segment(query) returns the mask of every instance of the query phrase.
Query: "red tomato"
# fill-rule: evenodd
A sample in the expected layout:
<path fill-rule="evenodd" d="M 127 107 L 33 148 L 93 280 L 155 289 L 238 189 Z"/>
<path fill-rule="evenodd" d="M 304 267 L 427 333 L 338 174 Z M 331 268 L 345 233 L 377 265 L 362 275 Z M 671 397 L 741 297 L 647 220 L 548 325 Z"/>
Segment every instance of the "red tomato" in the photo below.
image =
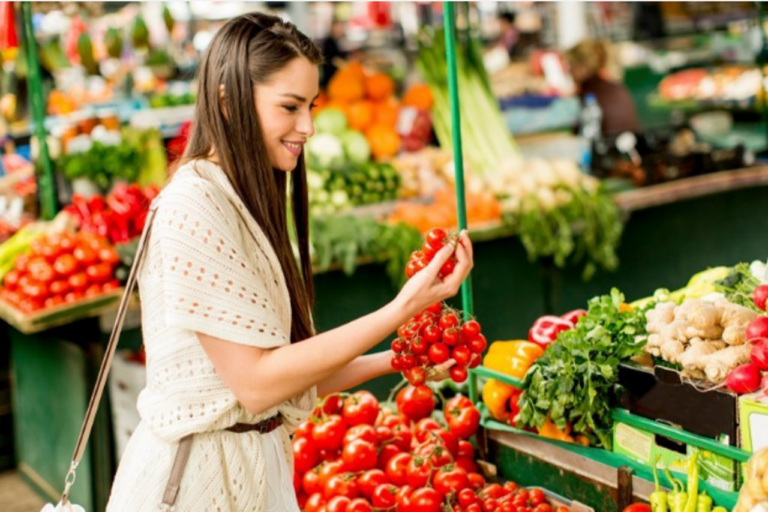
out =
<path fill-rule="evenodd" d="M 50 283 L 56 276 L 54 270 L 47 260 L 41 257 L 31 259 L 28 266 L 28 270 L 32 278 L 37 281 L 44 283 Z"/>
<path fill-rule="evenodd" d="M 472 503 L 477 503 L 478 499 L 474 491 L 470 488 L 466 488 L 459 491 L 457 496 L 459 504 L 465 507 L 474 504 Z"/>
<path fill-rule="evenodd" d="M 74 257 L 81 266 L 85 267 L 94 263 L 97 261 L 98 257 L 97 253 L 90 247 L 86 245 L 82 244 L 75 247 L 73 254 Z"/>
<path fill-rule="evenodd" d="M 309 496 L 305 493 L 302 491 L 297 494 L 297 502 L 301 511 L 306 509 L 306 505 L 308 501 Z"/>
<path fill-rule="evenodd" d="M 54 263 L 54 269 L 59 275 L 63 277 L 67 277 L 73 274 L 77 270 L 78 264 L 76 259 L 70 254 L 63 254 L 57 258 Z"/>
<path fill-rule="evenodd" d="M 440 341 L 442 336 L 442 332 L 438 325 L 434 324 L 428 324 L 424 329 L 422 334 L 422 338 L 430 345 L 436 343 Z"/>
<path fill-rule="evenodd" d="M 99 263 L 91 265 L 86 268 L 86 274 L 91 281 L 99 283 L 103 283 L 110 280 L 113 275 L 113 267 L 106 263 Z"/>
<path fill-rule="evenodd" d="M 351 501 L 347 507 L 346 512 L 372 512 L 372 508 L 370 503 L 364 499 L 358 498 Z"/>
<path fill-rule="evenodd" d="M 304 512 L 318 512 L 326 505 L 326 501 L 322 493 L 317 493 L 310 495 L 305 506 Z"/>
<path fill-rule="evenodd" d="M 363 471 L 375 468 L 377 463 L 377 457 L 376 446 L 369 442 L 359 439 L 357 439 L 344 446 L 342 453 L 342 458 L 346 470 L 353 472 Z"/>
<path fill-rule="evenodd" d="M 379 413 L 379 402 L 370 392 L 364 391 L 358 391 L 344 401 L 342 416 L 345 422 L 350 426 L 360 425 L 361 424 L 374 425 Z"/>
<path fill-rule="evenodd" d="M 329 500 L 325 507 L 327 512 L 346 512 L 348 508 L 349 504 L 351 500 L 347 497 L 343 496 L 335 496 Z"/>
<path fill-rule="evenodd" d="M 14 269 L 6 273 L 3 282 L 5 287 L 10 290 L 13 291 L 17 289 L 18 284 L 20 276 L 20 272 Z"/>
<path fill-rule="evenodd" d="M 362 474 L 357 480 L 358 487 L 362 495 L 370 499 L 375 489 L 381 485 L 389 483 L 389 480 L 384 472 L 379 469 L 372 469 Z"/>
<path fill-rule="evenodd" d="M 324 487 L 320 481 L 319 470 L 313 469 L 304 473 L 302 480 L 302 488 L 307 495 L 310 496 L 316 493 L 321 493 L 324 491 Z M 298 469 L 294 473 L 299 474 Z"/>
<path fill-rule="evenodd" d="M 378 436 L 374 427 L 366 424 L 361 424 L 348 429 L 344 437 L 343 444 L 346 445 L 357 439 L 369 442 L 375 446 L 378 442 Z"/>
<path fill-rule="evenodd" d="M 106 246 L 102 247 L 98 250 L 98 259 L 102 262 L 114 266 L 118 265 L 120 263 L 120 259 L 119 255 L 117 251 L 114 247 Z"/>
<path fill-rule="evenodd" d="M 482 503 L 482 508 L 483 512 L 495 512 L 498 506 L 498 503 L 496 499 L 492 498 L 486 498 Z"/>
<path fill-rule="evenodd" d="M 337 496 L 343 496 L 352 499 L 359 497 L 359 490 L 355 481 L 354 476 L 345 474 L 339 474 L 331 477 L 325 485 L 325 490 L 324 494 L 327 500 Z"/>
<path fill-rule="evenodd" d="M 95 297 L 102 294 L 103 292 L 101 285 L 100 285 L 96 283 L 92 284 L 86 289 L 84 293 L 85 297 L 90 298 Z"/>
<path fill-rule="evenodd" d="M 466 508 L 465 512 L 482 512 L 482 509 L 480 504 L 478 503 L 474 503 Z"/>
<path fill-rule="evenodd" d="M 408 452 L 411 446 L 413 438 L 413 434 L 411 430 L 401 424 L 393 429 L 393 444 L 398 447 L 401 451 Z"/>
<path fill-rule="evenodd" d="M 447 313 L 440 317 L 439 323 L 439 327 L 444 331 L 451 327 L 457 327 L 459 323 L 459 319 L 457 315 L 453 313 Z"/>
<path fill-rule="evenodd" d="M 389 484 L 382 484 L 375 488 L 372 494 L 371 501 L 372 505 L 376 508 L 389 509 L 395 507 L 396 503 L 396 496 L 399 490 L 396 486 Z"/>
<path fill-rule="evenodd" d="M 408 500 L 415 490 L 409 485 L 404 485 L 398 490 L 396 498 L 396 502 L 398 507 L 398 510 L 402 508 L 407 509 Z"/>
<path fill-rule="evenodd" d="M 485 484 L 485 478 L 481 474 L 477 473 L 469 473 L 468 478 L 471 488 L 475 490 L 478 490 L 483 488 Z"/>
<path fill-rule="evenodd" d="M 435 243 L 426 242 L 423 246 L 423 251 L 425 258 L 430 261 L 432 260 L 442 247 L 443 245 L 441 242 Z"/>
<path fill-rule="evenodd" d="M 433 470 L 428 461 L 419 457 L 412 458 L 408 464 L 406 472 L 407 478 L 407 484 L 414 488 L 425 487 L 432 477 Z"/>
<path fill-rule="evenodd" d="M 514 493 L 518 490 L 518 486 L 515 482 L 511 481 L 508 481 L 503 484 L 503 488 L 505 492 L 510 493 Z"/>
<path fill-rule="evenodd" d="M 401 486 L 407 483 L 407 468 L 412 456 L 406 453 L 399 453 L 390 459 L 386 465 L 385 472 L 391 483 L 397 486 Z"/>
<path fill-rule="evenodd" d="M 80 291 L 72 291 L 67 293 L 64 297 L 65 303 L 69 303 L 67 304 L 74 303 L 80 301 L 83 297 L 83 293 Z"/>
<path fill-rule="evenodd" d="M 22 273 L 26 272 L 28 269 L 28 265 L 32 257 L 30 254 L 22 254 L 17 256 L 14 264 L 16 269 Z"/>
<path fill-rule="evenodd" d="M 453 347 L 457 345 L 459 341 L 460 337 L 459 330 L 455 327 L 451 326 L 444 329 L 442 336 L 442 342 L 449 347 Z"/>
<path fill-rule="evenodd" d="M 73 290 L 79 291 L 83 291 L 87 288 L 88 284 L 88 279 L 86 274 L 82 272 L 70 275 L 68 282 L 70 286 Z"/>
<path fill-rule="evenodd" d="M 454 366 L 449 370 L 450 378 L 455 382 L 460 383 L 466 381 L 468 377 L 468 373 L 467 368 L 458 366 Z"/>
<path fill-rule="evenodd" d="M 293 438 L 295 440 L 301 438 L 307 438 L 311 440 L 311 435 L 314 425 L 311 421 L 306 421 L 301 423 L 294 433 Z"/>
<path fill-rule="evenodd" d="M 53 241 L 51 241 L 42 247 L 40 254 L 45 258 L 48 263 L 52 263 L 56 260 L 58 256 L 64 253 L 60 244 Z"/>
<path fill-rule="evenodd" d="M 478 429 L 480 421 L 480 414 L 476 407 L 470 401 L 468 405 L 462 406 L 458 406 L 456 402 L 449 400 L 446 404 L 444 411 L 448 428 L 459 437 L 463 439 L 467 439 L 476 433 Z"/>
<path fill-rule="evenodd" d="M 341 448 L 346 430 L 346 426 L 341 416 L 337 415 L 331 415 L 326 418 L 321 420 L 315 424 L 312 434 L 312 438 L 315 444 L 318 449 L 336 450 Z"/>
<path fill-rule="evenodd" d="M 472 353 L 468 346 L 456 346 L 452 351 L 452 357 L 456 362 L 457 366 L 465 367 L 469 364 Z"/>
<path fill-rule="evenodd" d="M 411 385 L 416 386 L 423 385 L 426 381 L 426 372 L 424 368 L 416 366 L 414 366 L 405 371 L 404 374 L 405 377 Z M 406 357 L 414 357 L 412 356 L 403 356 Z"/>
<path fill-rule="evenodd" d="M 482 335 L 478 335 L 480 336 L 474 338 L 468 342 L 467 346 L 473 354 L 480 354 L 486 349 L 487 345 L 487 339 Z"/>
<path fill-rule="evenodd" d="M 440 228 L 433 228 L 426 234 L 425 239 L 425 243 L 442 246 L 444 243 L 447 236 L 446 231 Z"/>
<path fill-rule="evenodd" d="M 530 490 L 529 495 L 529 500 L 531 504 L 535 506 L 546 502 L 546 497 L 544 493 L 541 489 L 535 488 Z"/>
<path fill-rule="evenodd" d="M 35 280 L 31 280 L 21 287 L 22 293 L 28 297 L 32 299 L 39 300 L 44 300 L 48 294 L 48 290 L 45 284 Z"/>
<path fill-rule="evenodd" d="M 429 348 L 429 344 L 421 338 L 416 337 L 411 343 L 410 346 L 411 352 L 415 355 L 420 356 L 426 354 Z"/>
<path fill-rule="evenodd" d="M 319 469 L 318 474 L 320 479 L 320 483 L 325 487 L 327 483 L 332 477 L 337 475 L 341 473 L 343 469 L 343 462 L 336 460 L 334 461 L 328 461 L 324 463 Z"/>
<path fill-rule="evenodd" d="M 452 274 L 455 269 L 457 263 L 457 259 L 451 258 L 444 263 L 439 272 L 439 277 L 444 278 Z"/>
<path fill-rule="evenodd" d="M 377 467 L 381 469 L 386 469 L 387 465 L 392 458 L 402 452 L 399 447 L 393 444 L 387 444 L 381 447 L 378 458 Z"/>
<path fill-rule="evenodd" d="M 57 281 L 53 281 L 49 286 L 49 293 L 56 295 L 62 295 L 67 293 L 71 288 L 67 280 L 59 280 Z"/>
<path fill-rule="evenodd" d="M 430 488 L 421 488 L 415 490 L 408 498 L 407 502 L 408 506 L 408 510 L 412 510 L 415 512 L 440 512 L 443 497 L 437 490 Z"/>
<path fill-rule="evenodd" d="M 552 510 L 550 505 L 546 503 L 541 503 L 534 508 L 534 512 L 551 512 L 551 509 Z M 650 507 L 645 510 L 645 512 L 651 512 L 651 511 Z"/>
<path fill-rule="evenodd" d="M 458 467 L 454 467 L 453 469 L 442 469 L 438 470 L 434 478 L 433 483 L 434 489 L 443 494 L 448 494 L 453 491 L 458 492 L 464 489 L 468 489 L 470 485 L 466 471 Z"/>
<path fill-rule="evenodd" d="M 479 469 L 477 465 L 472 457 L 459 457 L 454 460 L 454 464 L 458 467 L 464 469 L 468 473 L 476 473 Z"/>
<path fill-rule="evenodd" d="M 64 303 L 64 298 L 60 295 L 56 295 L 46 298 L 45 300 L 44 305 L 45 308 L 51 308 L 55 307 Z"/>
<path fill-rule="evenodd" d="M 649 505 L 645 504 L 636 503 L 624 508 L 622 512 L 651 512 L 651 508 Z"/>
<path fill-rule="evenodd" d="M 298 438 L 293 441 L 294 466 L 296 471 L 300 473 L 304 473 L 315 467 L 320 461 L 315 447 L 309 439 L 305 438 Z"/>
<path fill-rule="evenodd" d="M 376 439 L 376 443 L 379 447 L 382 443 L 389 442 L 394 438 L 394 432 L 389 427 L 381 426 L 382 425 L 375 427 Z"/>
<path fill-rule="evenodd" d="M 119 281 L 115 280 L 111 280 L 103 284 L 103 290 L 105 293 L 108 292 L 113 291 L 121 287 Z"/>
<path fill-rule="evenodd" d="M 459 443 L 458 453 L 458 457 L 466 457 L 474 460 L 475 451 L 474 446 L 468 441 L 464 440 L 460 440 Z"/>
<path fill-rule="evenodd" d="M 396 400 L 398 412 L 412 421 L 417 421 L 423 418 L 430 416 L 435 407 L 435 400 L 433 390 L 427 386 L 422 385 L 420 386 L 407 386 L 398 393 Z"/>
<path fill-rule="evenodd" d="M 431 363 L 438 365 L 443 363 L 447 361 L 450 357 L 450 350 L 448 346 L 442 343 L 433 343 L 429 348 L 428 355 Z"/>

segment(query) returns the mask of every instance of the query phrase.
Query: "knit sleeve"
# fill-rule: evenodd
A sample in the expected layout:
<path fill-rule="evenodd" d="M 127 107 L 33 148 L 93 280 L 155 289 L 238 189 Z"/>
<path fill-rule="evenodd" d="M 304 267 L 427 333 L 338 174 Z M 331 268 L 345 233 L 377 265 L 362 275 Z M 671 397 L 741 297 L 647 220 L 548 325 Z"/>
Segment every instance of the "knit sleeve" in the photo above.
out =
<path fill-rule="evenodd" d="M 244 237 L 249 235 L 235 207 L 217 187 L 204 179 L 187 178 L 175 181 L 164 191 L 159 206 L 152 237 L 156 239 L 162 270 L 162 285 L 164 289 L 166 323 L 171 326 L 187 329 L 236 343 L 265 348 L 275 347 L 289 343 L 289 335 L 277 312 L 277 298 L 265 271 L 268 266 L 265 254 L 244 254 Z M 263 268 L 253 268 L 255 264 Z"/>

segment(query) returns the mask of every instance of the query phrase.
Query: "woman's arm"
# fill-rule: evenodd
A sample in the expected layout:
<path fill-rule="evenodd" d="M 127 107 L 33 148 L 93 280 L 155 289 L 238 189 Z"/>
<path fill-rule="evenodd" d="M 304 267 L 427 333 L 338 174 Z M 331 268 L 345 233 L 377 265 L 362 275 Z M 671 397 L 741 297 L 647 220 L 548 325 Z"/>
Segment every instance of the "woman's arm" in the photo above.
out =
<path fill-rule="evenodd" d="M 198 338 L 220 376 L 245 408 L 257 415 L 334 376 L 359 356 L 367 352 L 408 319 L 429 305 L 454 295 L 472 268 L 472 248 L 467 233 L 463 233 L 456 248 L 457 266 L 453 273 L 443 280 L 438 277 L 439 270 L 452 253 L 451 247 L 441 250 L 427 267 L 409 280 L 395 299 L 383 308 L 361 318 L 298 343 L 271 349 L 265 349 L 233 343 L 197 332 Z M 362 377 L 362 370 L 356 371 L 349 379 Z"/>
<path fill-rule="evenodd" d="M 342 392 L 375 378 L 394 372 L 390 364 L 393 354 L 390 350 L 357 357 L 351 362 L 339 371 L 317 384 L 317 392 L 318 396 L 325 396 L 333 393 Z"/>

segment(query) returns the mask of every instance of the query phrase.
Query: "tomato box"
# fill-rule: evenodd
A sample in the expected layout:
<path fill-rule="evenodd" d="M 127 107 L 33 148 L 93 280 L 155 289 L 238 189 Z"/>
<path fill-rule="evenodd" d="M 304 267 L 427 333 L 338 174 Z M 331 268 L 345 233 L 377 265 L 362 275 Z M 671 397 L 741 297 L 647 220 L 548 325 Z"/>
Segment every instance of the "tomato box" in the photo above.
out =
<path fill-rule="evenodd" d="M 685 476 L 687 472 L 688 461 L 694 452 L 699 451 L 699 466 L 701 479 L 721 490 L 732 492 L 738 490 L 739 464 L 736 460 L 727 457 L 695 446 L 670 436 L 654 433 L 637 426 L 632 426 L 618 420 L 614 425 L 613 440 L 613 451 L 652 468 L 657 456 L 659 460 L 658 469 L 668 468 L 674 473 Z"/>
<path fill-rule="evenodd" d="M 741 396 L 739 400 L 740 410 L 740 426 L 741 444 L 743 449 L 752 453 L 764 448 L 768 448 L 768 397 L 763 391 L 753 394 Z"/>
<path fill-rule="evenodd" d="M 619 369 L 620 405 L 633 414 L 672 425 L 694 434 L 710 438 L 731 446 L 739 446 L 738 431 L 739 418 L 738 411 L 738 395 L 724 389 L 703 393 L 689 383 L 684 382 L 680 373 L 673 369 L 662 367 L 648 367 L 635 364 L 620 364 Z"/>

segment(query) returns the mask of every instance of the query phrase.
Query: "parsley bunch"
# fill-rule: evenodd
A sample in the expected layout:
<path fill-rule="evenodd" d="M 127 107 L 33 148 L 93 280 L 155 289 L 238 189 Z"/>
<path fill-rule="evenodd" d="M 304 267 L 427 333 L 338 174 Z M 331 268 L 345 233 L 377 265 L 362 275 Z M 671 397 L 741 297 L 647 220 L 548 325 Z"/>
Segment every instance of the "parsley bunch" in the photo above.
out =
<path fill-rule="evenodd" d="M 618 380 L 618 367 L 620 363 L 640 354 L 645 343 L 645 321 L 644 310 L 626 311 L 623 294 L 614 288 L 610 294 L 594 298 L 589 303 L 587 315 L 580 318 L 574 329 L 560 333 L 557 339 L 532 366 L 524 380 L 524 391 L 519 400 L 520 412 L 517 424 L 521 426 L 542 427 L 548 416 L 562 431 L 571 423 L 572 435 L 582 434 L 588 437 L 592 446 L 601 446 L 610 450 L 612 425 L 611 410 L 616 396 L 615 385 Z"/>

